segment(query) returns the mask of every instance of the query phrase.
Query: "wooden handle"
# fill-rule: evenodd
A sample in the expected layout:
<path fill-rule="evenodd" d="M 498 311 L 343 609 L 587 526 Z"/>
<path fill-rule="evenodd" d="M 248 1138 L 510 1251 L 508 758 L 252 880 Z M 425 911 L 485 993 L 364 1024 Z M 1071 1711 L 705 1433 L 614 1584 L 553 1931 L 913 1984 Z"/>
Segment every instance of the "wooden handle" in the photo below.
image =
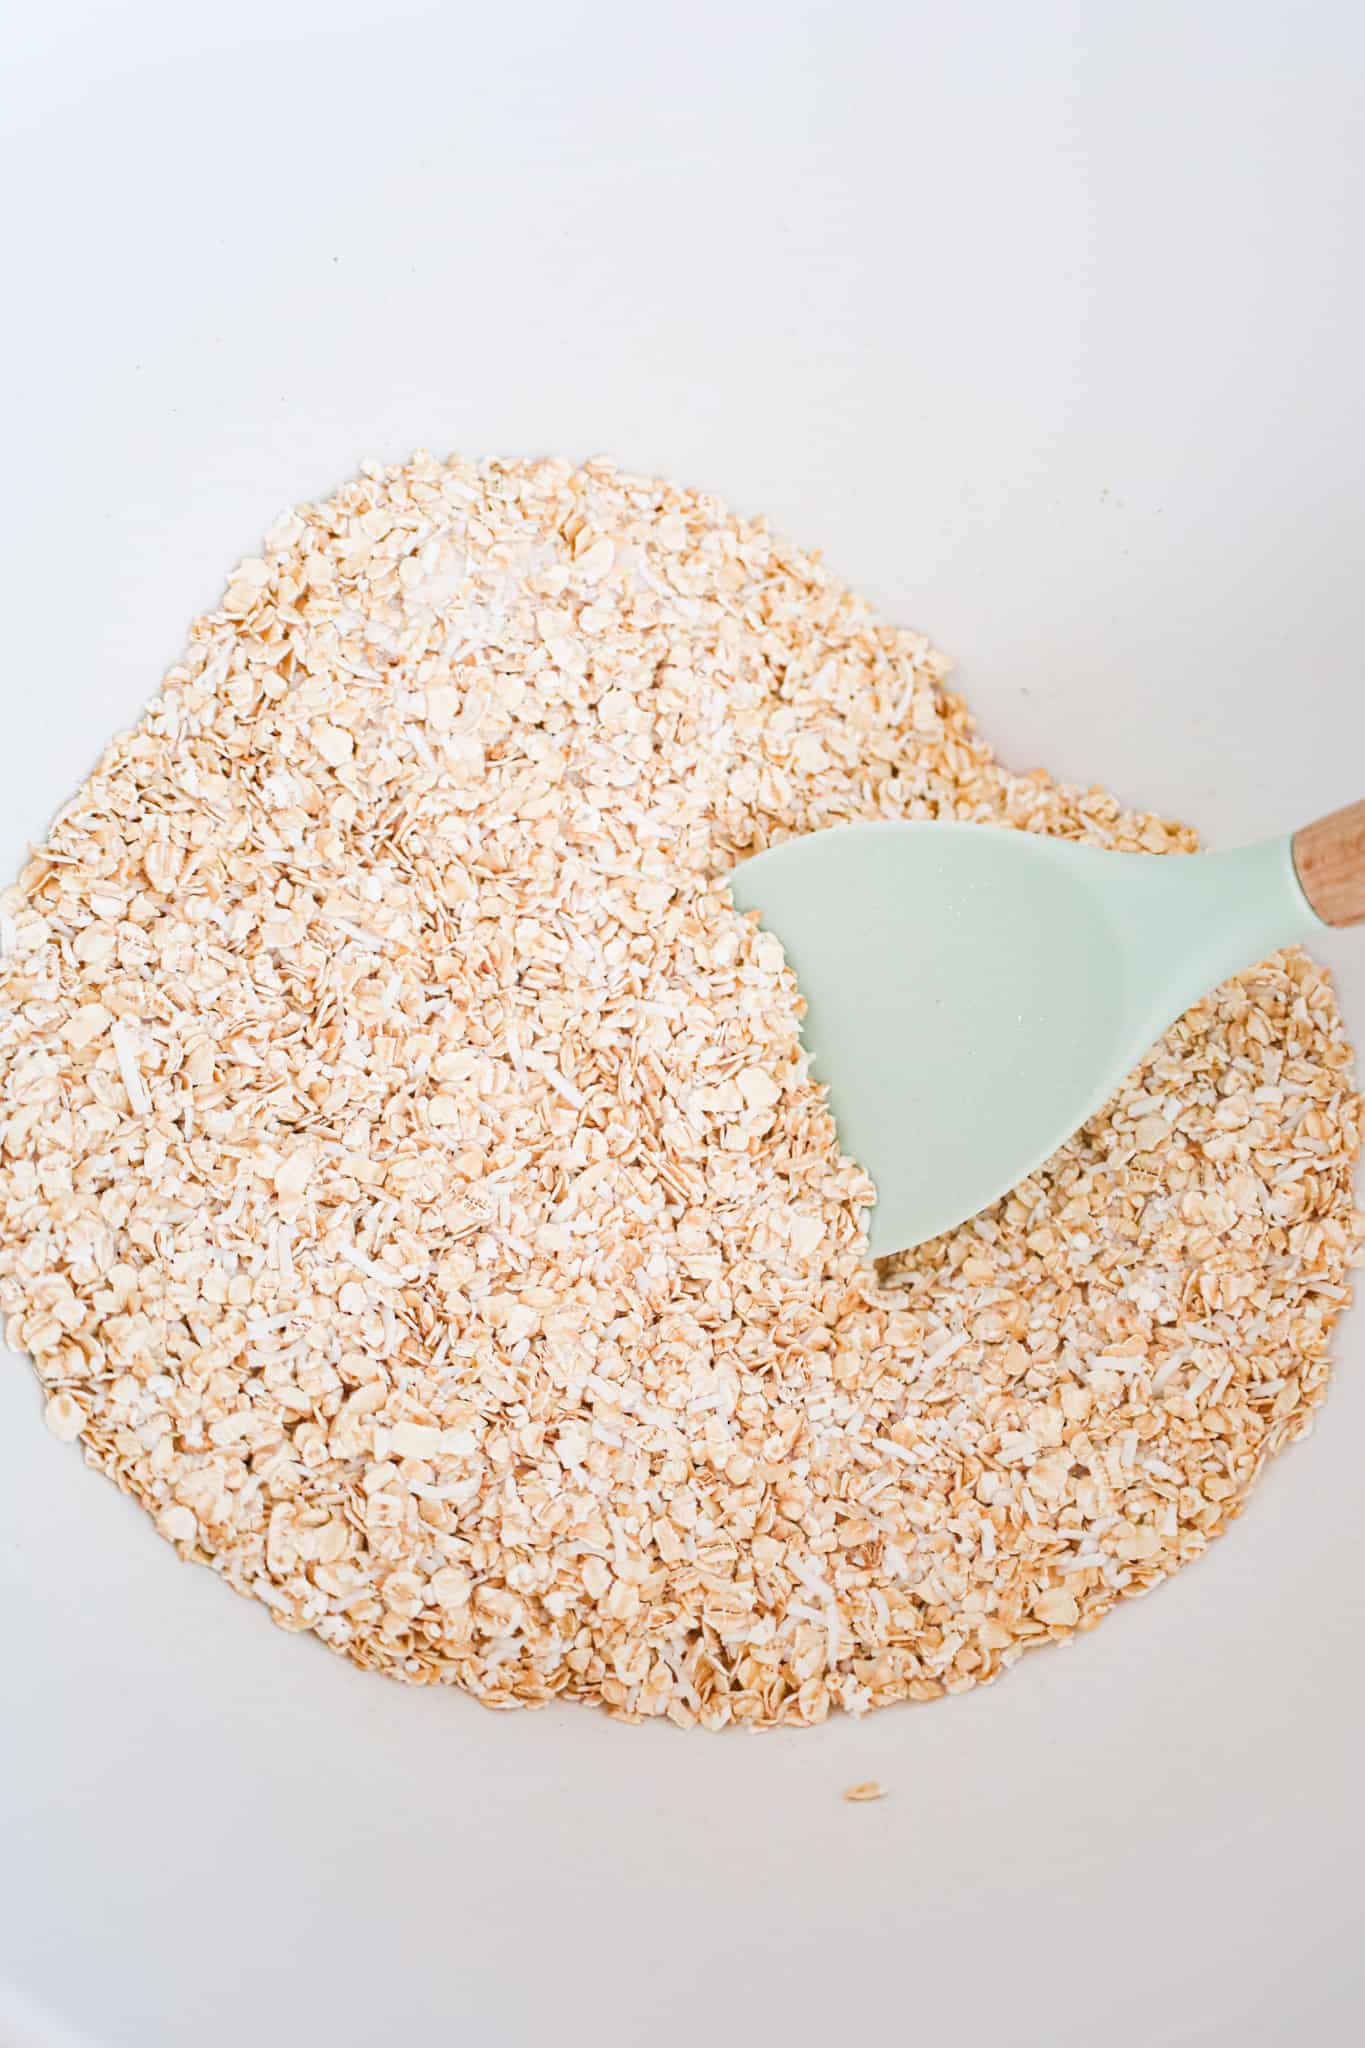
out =
<path fill-rule="evenodd" d="M 1365 800 L 1338 811 L 1298 831 L 1293 838 L 1293 856 L 1299 882 L 1313 910 L 1327 925 L 1348 926 L 1365 920 Z"/>

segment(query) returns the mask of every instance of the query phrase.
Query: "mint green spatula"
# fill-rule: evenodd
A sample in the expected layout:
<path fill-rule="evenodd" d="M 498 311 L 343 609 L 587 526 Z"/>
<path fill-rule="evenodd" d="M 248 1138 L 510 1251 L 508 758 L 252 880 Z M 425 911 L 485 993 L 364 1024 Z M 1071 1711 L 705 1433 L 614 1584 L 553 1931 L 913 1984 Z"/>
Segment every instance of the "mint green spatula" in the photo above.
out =
<path fill-rule="evenodd" d="M 971 824 L 887 821 L 836 827 L 784 843 L 742 863 L 730 879 L 734 900 L 781 939 L 807 1003 L 803 1035 L 816 1077 L 827 1084 L 841 1145 L 869 1171 L 878 1191 L 868 1230 L 872 1254 L 882 1256 L 947 1230 L 1002 1195 L 1041 1163 L 1096 1111 L 1168 1026 L 1205 991 L 1281 947 L 1365 918 L 1365 806 L 1365 801 L 1288 837 L 1231 852 L 1165 857 L 1113 853 L 1020 831 Z"/>

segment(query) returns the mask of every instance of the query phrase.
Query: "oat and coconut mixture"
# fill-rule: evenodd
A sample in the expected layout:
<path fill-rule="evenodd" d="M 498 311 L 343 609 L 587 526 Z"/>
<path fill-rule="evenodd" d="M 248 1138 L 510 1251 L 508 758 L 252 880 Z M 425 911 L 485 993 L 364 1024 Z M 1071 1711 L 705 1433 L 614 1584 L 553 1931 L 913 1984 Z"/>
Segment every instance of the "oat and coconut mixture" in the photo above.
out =
<path fill-rule="evenodd" d="M 800 1000 L 777 943 L 731 909 L 723 879 L 737 856 L 840 820 L 914 816 L 985 820 L 1158 855 L 1192 848 L 1190 831 L 996 764 L 924 638 L 885 626 L 820 563 L 706 496 L 592 464 L 437 461 L 423 454 L 282 518 L 233 580 L 138 727 L 115 742 L 0 904 L 0 1304 L 45 1387 L 47 1423 L 141 1502 L 180 1552 L 364 1666 L 414 1681 L 454 1681 L 493 1707 L 575 1698 L 683 1724 L 791 1723 L 969 1688 L 1195 1559 L 1238 1511 L 1267 1457 L 1310 1428 L 1362 1223 L 1351 1206 L 1359 1106 L 1328 978 L 1297 951 L 1247 973 L 1190 1012 L 1102 1114 L 1035 1176 L 973 1223 L 875 1271 L 861 1259 L 866 1176 L 844 1157 L 798 1042 Z"/>

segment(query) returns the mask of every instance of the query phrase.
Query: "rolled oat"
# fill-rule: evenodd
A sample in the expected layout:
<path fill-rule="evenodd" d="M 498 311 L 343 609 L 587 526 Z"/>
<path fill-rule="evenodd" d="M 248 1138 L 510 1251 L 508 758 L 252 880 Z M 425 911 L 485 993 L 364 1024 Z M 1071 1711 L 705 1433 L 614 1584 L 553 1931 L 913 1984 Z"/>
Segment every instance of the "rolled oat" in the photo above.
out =
<path fill-rule="evenodd" d="M 1239 1511 L 1266 1458 L 1310 1427 L 1361 1226 L 1351 1203 L 1359 1104 L 1328 978 L 1300 952 L 1275 958 L 1196 1005 L 1079 1137 L 989 1213 L 875 1272 L 860 1257 L 866 1177 L 844 1158 L 799 1046 L 799 998 L 777 943 L 733 912 L 723 882 L 735 859 L 783 836 L 852 818 L 954 816 L 1155 853 L 1192 847 L 1189 830 L 995 763 L 925 639 L 884 625 L 819 562 L 702 495 L 592 464 L 437 462 L 424 454 L 283 517 L 206 618 L 139 726 L 114 744 L 0 903 L 0 1304 L 45 1388 L 47 1423 L 137 1498 L 181 1551 L 362 1665 L 415 1681 L 454 1680 L 494 1707 L 576 1698 L 688 1725 L 791 1722 L 966 1689 L 1194 1559 Z"/>

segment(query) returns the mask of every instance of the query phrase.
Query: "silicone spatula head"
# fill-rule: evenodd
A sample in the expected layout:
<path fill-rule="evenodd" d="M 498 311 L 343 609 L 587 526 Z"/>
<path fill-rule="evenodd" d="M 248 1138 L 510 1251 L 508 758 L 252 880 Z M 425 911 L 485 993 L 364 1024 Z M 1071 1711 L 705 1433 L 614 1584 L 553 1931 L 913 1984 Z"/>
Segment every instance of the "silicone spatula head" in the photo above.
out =
<path fill-rule="evenodd" d="M 735 901 L 781 940 L 807 1003 L 802 1035 L 817 1079 L 826 1084 L 842 1147 L 870 1173 L 878 1196 L 869 1219 L 869 1250 L 878 1257 L 942 1233 L 997 1199 L 1042 1163 L 1092 1115 L 1180 1013 L 1210 988 L 1280 947 L 1321 932 L 1306 855 L 1311 838 L 1352 819 L 1359 874 L 1337 906 L 1353 911 L 1329 921 L 1365 918 L 1365 804 L 1298 835 L 1230 853 L 1184 856 L 1129 855 L 988 825 L 888 821 L 841 826 L 783 843 L 741 864 L 730 881 Z"/>

